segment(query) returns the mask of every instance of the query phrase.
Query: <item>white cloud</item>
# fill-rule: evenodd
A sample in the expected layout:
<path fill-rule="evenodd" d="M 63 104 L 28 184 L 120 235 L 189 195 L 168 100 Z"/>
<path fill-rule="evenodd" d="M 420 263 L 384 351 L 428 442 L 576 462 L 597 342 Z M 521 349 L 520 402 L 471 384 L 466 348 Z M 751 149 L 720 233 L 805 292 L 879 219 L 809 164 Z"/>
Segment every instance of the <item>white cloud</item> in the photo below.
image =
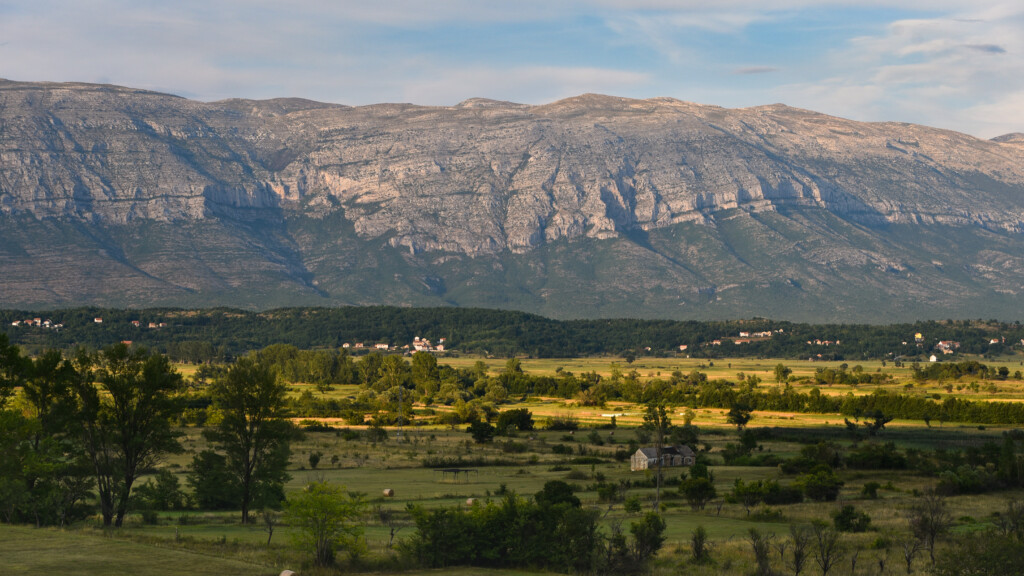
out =
<path fill-rule="evenodd" d="M 987 137 L 1024 129 L 1024 108 L 1019 107 L 1024 93 L 1024 40 L 1021 33 L 1024 22 L 1024 8 L 1002 3 L 978 10 L 969 10 L 939 18 L 894 21 L 878 35 L 853 39 L 823 61 L 829 75 L 826 80 L 803 82 L 777 88 L 777 93 L 788 102 L 862 120 L 887 120 L 917 122 Z"/>
<path fill-rule="evenodd" d="M 645 73 L 622 70 L 582 67 L 578 68 L 539 66 L 528 66 L 499 69 L 490 67 L 462 68 L 451 70 L 439 69 L 407 85 L 405 91 L 406 101 L 426 104 L 447 105 L 454 104 L 469 97 L 482 97 L 534 104 L 544 103 L 589 92 L 622 94 L 648 82 L 651 78 Z"/>

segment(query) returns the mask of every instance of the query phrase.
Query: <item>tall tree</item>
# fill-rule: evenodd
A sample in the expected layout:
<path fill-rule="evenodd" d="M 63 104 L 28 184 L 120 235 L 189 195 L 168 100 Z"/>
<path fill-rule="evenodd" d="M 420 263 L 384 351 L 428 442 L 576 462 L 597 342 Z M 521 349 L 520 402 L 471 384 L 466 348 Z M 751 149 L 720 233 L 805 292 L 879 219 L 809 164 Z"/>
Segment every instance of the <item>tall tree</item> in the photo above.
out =
<path fill-rule="evenodd" d="M 21 355 L 20 349 L 15 345 L 10 345 L 6 334 L 0 332 L 0 408 L 2 408 L 7 398 L 12 392 L 14 388 L 19 382 L 20 378 L 25 367 L 26 361 Z"/>
<path fill-rule="evenodd" d="M 657 461 L 655 510 L 660 512 L 660 496 L 662 480 L 662 468 L 664 456 L 664 448 L 666 437 L 671 431 L 672 426 L 668 410 L 664 402 L 648 404 L 643 420 L 642 427 L 650 431 L 654 440 Z"/>
<path fill-rule="evenodd" d="M 30 497 L 27 513 L 33 517 L 36 525 L 61 523 L 72 520 L 79 503 L 86 498 L 92 486 L 89 463 L 82 449 L 75 419 L 75 399 L 72 386 L 78 375 L 73 363 L 57 350 L 48 350 L 27 363 L 22 382 L 22 397 L 25 414 L 31 416 L 28 427 L 32 430 L 23 454 L 26 458 L 23 470 L 27 493 Z"/>
<path fill-rule="evenodd" d="M 181 446 L 171 426 L 171 418 L 179 413 L 182 379 L 165 356 L 149 352 L 143 348 L 132 349 L 123 344 L 116 344 L 95 355 L 80 353 L 76 360 L 77 376 L 73 384 L 85 449 L 93 466 L 104 525 L 120 527 L 128 510 L 132 487 L 140 475 L 157 464 L 165 454 L 181 451 Z"/>
<path fill-rule="evenodd" d="M 218 451 L 224 454 L 226 471 L 235 484 L 243 523 L 248 523 L 251 508 L 257 505 L 275 504 L 282 499 L 284 482 L 290 477 L 285 472 L 290 454 L 290 441 L 297 432 L 285 416 L 285 401 L 286 387 L 271 367 L 247 357 L 240 359 L 230 367 L 225 376 L 211 385 L 210 392 L 214 403 L 224 416 L 216 426 L 204 431 L 204 435 Z"/>

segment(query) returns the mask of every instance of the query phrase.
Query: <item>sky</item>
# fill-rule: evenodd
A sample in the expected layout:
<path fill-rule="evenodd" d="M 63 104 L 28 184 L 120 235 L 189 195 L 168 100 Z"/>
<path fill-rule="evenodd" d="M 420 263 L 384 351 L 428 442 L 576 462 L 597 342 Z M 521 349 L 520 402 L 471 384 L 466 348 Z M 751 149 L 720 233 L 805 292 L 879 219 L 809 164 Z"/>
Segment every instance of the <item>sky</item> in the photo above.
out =
<path fill-rule="evenodd" d="M 588 92 L 635 98 L 666 97 L 733 108 L 780 103 L 862 121 L 912 122 L 959 131 L 985 138 L 1024 130 L 1024 2 L 1017 0 L 521 0 L 143 0 L 0 0 L 0 78 L 24 81 L 74 81 L 108 83 L 162 91 L 196 99 L 300 97 L 351 105 L 392 102 L 448 106 L 476 96 L 538 105 Z"/>

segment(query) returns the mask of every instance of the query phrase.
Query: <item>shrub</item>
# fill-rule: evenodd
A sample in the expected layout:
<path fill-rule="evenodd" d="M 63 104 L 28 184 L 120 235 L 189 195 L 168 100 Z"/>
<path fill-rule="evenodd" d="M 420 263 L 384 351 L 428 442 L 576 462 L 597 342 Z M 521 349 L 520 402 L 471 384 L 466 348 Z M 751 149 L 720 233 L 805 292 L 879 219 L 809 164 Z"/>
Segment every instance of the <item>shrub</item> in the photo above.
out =
<path fill-rule="evenodd" d="M 574 431 L 579 429 L 579 424 L 577 419 L 570 415 L 563 415 L 549 418 L 547 424 L 547 429 L 558 431 Z"/>
<path fill-rule="evenodd" d="M 843 532 L 863 532 L 867 530 L 870 524 L 870 518 L 866 513 L 857 511 L 852 505 L 844 505 L 841 510 L 833 514 L 833 519 L 836 530 Z"/>
<path fill-rule="evenodd" d="M 352 555 L 358 554 L 362 549 L 362 527 L 356 520 L 361 516 L 364 506 L 362 500 L 347 493 L 343 488 L 323 482 L 315 482 L 306 486 L 304 490 L 291 496 L 286 506 L 286 519 L 289 525 L 297 530 L 293 536 L 293 541 L 298 548 L 313 551 L 315 565 L 328 566 L 333 564 L 336 552 L 339 548 L 347 551 Z"/>
<path fill-rule="evenodd" d="M 861 493 L 863 497 L 870 499 L 878 499 L 878 490 L 882 486 L 877 482 L 868 482 L 864 484 Z"/>
<path fill-rule="evenodd" d="M 532 414 L 527 408 L 521 408 L 506 411 L 499 414 L 496 425 L 499 432 L 504 433 L 511 429 L 519 431 L 529 431 L 534 429 L 534 423 L 532 418 Z"/>
<path fill-rule="evenodd" d="M 817 501 L 834 501 L 838 496 L 840 488 L 844 483 L 840 481 L 833 470 L 824 466 L 820 466 L 813 471 L 800 477 L 794 482 L 794 486 L 798 486 L 809 499 Z"/>

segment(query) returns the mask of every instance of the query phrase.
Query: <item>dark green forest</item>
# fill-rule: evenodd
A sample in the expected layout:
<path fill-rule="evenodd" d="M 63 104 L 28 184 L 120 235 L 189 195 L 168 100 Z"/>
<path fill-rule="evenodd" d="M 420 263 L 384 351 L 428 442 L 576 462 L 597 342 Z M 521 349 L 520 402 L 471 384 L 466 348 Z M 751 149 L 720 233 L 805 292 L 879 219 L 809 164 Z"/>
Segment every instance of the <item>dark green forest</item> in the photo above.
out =
<path fill-rule="evenodd" d="M 686 355 L 709 358 L 730 357 L 817 358 L 824 360 L 922 359 L 935 352 L 938 341 L 957 341 L 959 354 L 1000 355 L 1021 347 L 1024 325 L 990 320 L 949 320 L 887 325 L 826 324 L 814 325 L 759 319 L 727 321 L 668 321 L 624 319 L 558 321 L 527 313 L 487 309 L 453 308 L 370 307 L 292 308 L 257 312 L 228 309 L 189 310 L 175 309 L 151 309 L 137 310 L 82 308 L 47 311 L 0 310 L 0 329 L 13 342 L 32 352 L 50 348 L 70 349 L 80 345 L 96 349 L 126 340 L 166 354 L 178 361 L 226 360 L 282 342 L 304 349 L 338 348 L 345 343 L 408 345 L 417 336 L 434 340 L 445 338 L 449 350 L 490 356 L 573 357 L 616 354 L 653 355 Z M 26 326 L 23 321 L 37 319 L 61 327 Z M 772 336 L 741 338 L 740 332 L 769 332 Z M 914 342 L 916 333 L 922 334 L 922 342 Z"/>

